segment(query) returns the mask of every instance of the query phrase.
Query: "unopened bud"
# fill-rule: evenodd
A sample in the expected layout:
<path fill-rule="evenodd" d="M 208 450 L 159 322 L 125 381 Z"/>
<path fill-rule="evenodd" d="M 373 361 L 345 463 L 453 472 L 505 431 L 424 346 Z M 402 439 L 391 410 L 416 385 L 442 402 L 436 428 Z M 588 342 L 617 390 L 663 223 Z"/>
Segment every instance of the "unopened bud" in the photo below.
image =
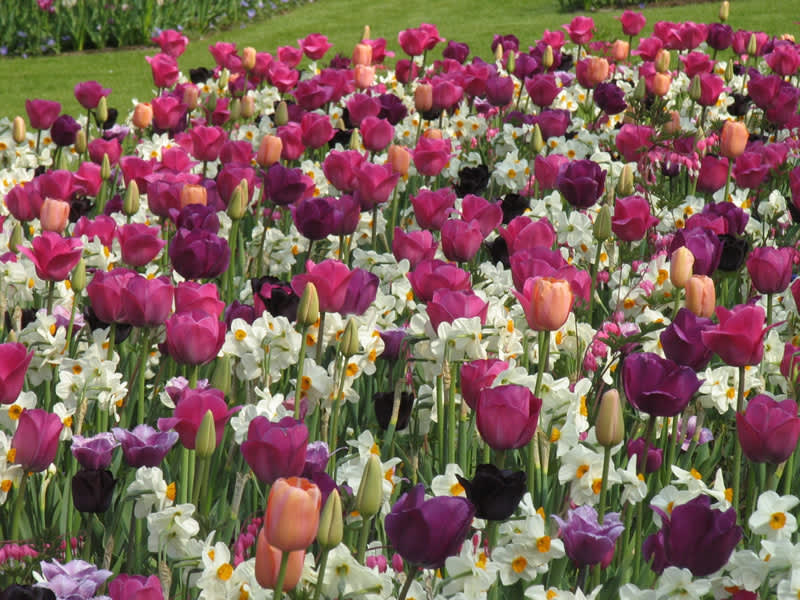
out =
<path fill-rule="evenodd" d="M 251 47 L 245 47 L 242 51 L 242 67 L 246 70 L 251 70 L 255 67 L 256 61 L 256 52 L 255 48 Z"/>
<path fill-rule="evenodd" d="M 287 103 L 285 101 L 281 101 L 278 105 L 275 111 L 274 118 L 274 122 L 276 126 L 282 126 L 287 124 L 289 120 Z"/>
<path fill-rule="evenodd" d="M 328 550 L 337 546 L 341 543 L 343 536 L 343 526 L 342 505 L 340 496 L 338 490 L 334 489 L 330 493 L 321 513 L 320 518 L 317 536 L 317 540 L 322 548 Z"/>
<path fill-rule="evenodd" d="M 77 294 L 83 291 L 86 287 L 87 280 L 86 265 L 85 260 L 81 258 L 72 271 L 70 282 L 72 290 Z"/>
<path fill-rule="evenodd" d="M 665 49 L 661 49 L 657 54 L 655 60 L 655 68 L 658 73 L 666 73 L 669 69 L 671 58 L 670 52 Z"/>
<path fill-rule="evenodd" d="M 253 117 L 255 113 L 255 99 L 251 96 L 244 96 L 241 100 L 241 117 L 245 119 L 249 119 Z"/>
<path fill-rule="evenodd" d="M 542 55 L 542 64 L 546 71 L 550 69 L 554 62 L 554 54 L 552 46 L 548 44 L 545 48 Z"/>
<path fill-rule="evenodd" d="M 207 410 L 197 431 L 195 439 L 195 451 L 198 458 L 207 458 L 213 455 L 216 448 L 216 428 L 213 414 L 211 410 Z"/>
<path fill-rule="evenodd" d="M 433 103 L 433 89 L 431 84 L 423 83 L 416 86 L 414 93 L 414 101 L 415 107 L 418 112 L 425 112 L 431 110 Z"/>
<path fill-rule="evenodd" d="M 183 101 L 188 107 L 190 111 L 198 107 L 199 103 L 199 89 L 195 85 L 191 85 L 184 88 L 183 97 Z"/>
<path fill-rule="evenodd" d="M 362 38 L 362 41 L 371 39 L 371 30 L 369 25 L 365 25 L 363 29 L 362 35 L 361 40 Z"/>
<path fill-rule="evenodd" d="M 231 388 L 232 371 L 231 364 L 231 359 L 229 354 L 225 354 L 223 357 L 216 360 L 213 373 L 210 384 L 212 388 L 220 390 L 227 396 L 230 392 Z"/>
<path fill-rule="evenodd" d="M 693 101 L 697 102 L 701 98 L 702 92 L 701 81 L 699 75 L 695 75 L 692 79 L 690 84 L 689 91 L 689 96 Z"/>
<path fill-rule="evenodd" d="M 96 109 L 96 113 L 98 121 L 102 124 L 106 122 L 109 116 L 108 109 L 107 100 L 105 96 L 102 96 L 99 101 Z"/>
<path fill-rule="evenodd" d="M 16 144 L 20 144 L 24 142 L 26 137 L 26 124 L 24 120 L 21 116 L 14 117 L 12 132 L 13 130 L 12 136 Z"/>
<path fill-rule="evenodd" d="M 750 37 L 748 41 L 747 50 L 747 54 L 751 56 L 755 56 L 758 50 L 757 39 L 755 33 L 751 33 Z"/>
<path fill-rule="evenodd" d="M 229 112 L 231 120 L 236 121 L 241 117 L 241 102 L 239 98 L 234 98 L 229 104 Z"/>
<path fill-rule="evenodd" d="M 314 325 L 320 317 L 319 308 L 319 302 L 318 293 L 315 284 L 308 282 L 305 287 L 299 302 L 296 321 L 298 326 L 305 327 Z"/>
<path fill-rule="evenodd" d="M 249 197 L 249 187 L 246 179 L 242 179 L 233 192 L 228 205 L 227 214 L 234 220 L 239 220 L 243 218 L 246 213 L 247 205 Z"/>
<path fill-rule="evenodd" d="M 365 519 L 373 516 L 378 513 L 383 501 L 383 478 L 382 465 L 379 457 L 371 453 L 365 466 L 357 494 L 355 507 Z"/>
<path fill-rule="evenodd" d="M 714 314 L 716 303 L 716 298 L 714 282 L 710 277 L 703 275 L 692 275 L 684 288 L 686 296 L 685 301 L 686 308 L 699 317 L 710 318 Z"/>
<path fill-rule="evenodd" d="M 502 61 L 504 50 L 502 44 L 498 43 L 498 44 L 495 48 L 495 58 L 496 62 Z"/>
<path fill-rule="evenodd" d="M 633 95 L 634 99 L 641 102 L 645 99 L 646 95 L 646 81 L 644 77 L 640 77 L 634 89 Z"/>
<path fill-rule="evenodd" d="M 593 225 L 593 234 L 595 239 L 602 242 L 608 239 L 611 235 L 612 228 L 611 215 L 608 205 L 603 205 L 600 210 Z"/>
<path fill-rule="evenodd" d="M 123 213 L 128 216 L 132 216 L 138 212 L 140 205 L 140 195 L 138 185 L 134 179 L 131 179 L 126 189 L 123 201 Z"/>
<path fill-rule="evenodd" d="M 87 135 L 85 129 L 80 129 L 76 134 L 75 140 L 74 144 L 75 150 L 78 154 L 84 154 L 87 150 L 88 145 L 87 142 Z"/>
<path fill-rule="evenodd" d="M 14 226 L 12 230 L 8 245 L 9 250 L 14 253 L 18 253 L 18 248 L 23 242 L 24 237 L 22 227 L 18 221 Z"/>
<path fill-rule="evenodd" d="M 358 353 L 360 346 L 358 335 L 358 326 L 355 320 L 351 317 L 348 321 L 339 343 L 339 351 L 344 357 L 348 358 Z"/>
<path fill-rule="evenodd" d="M 624 435 L 624 425 L 622 409 L 618 390 L 612 389 L 604 393 L 601 399 L 597 415 L 597 419 L 595 425 L 595 432 L 599 444 L 608 448 L 615 446 L 622 442 Z"/>
<path fill-rule="evenodd" d="M 58 170 L 69 170 L 69 160 L 66 152 L 60 152 L 57 160 L 54 167 Z"/>
<path fill-rule="evenodd" d="M 350 150 L 360 151 L 363 145 L 361 137 L 358 129 L 354 128 L 352 131 L 349 143 Z"/>
<path fill-rule="evenodd" d="M 230 78 L 231 73 L 227 68 L 223 68 L 220 74 L 219 79 L 219 87 L 223 89 L 227 88 Z"/>
<path fill-rule="evenodd" d="M 513 73 L 515 69 L 515 55 L 514 51 L 509 51 L 508 56 L 507 67 L 506 69 L 508 73 Z"/>
<path fill-rule="evenodd" d="M 111 169 L 110 160 L 108 154 L 104 153 L 101 166 L 101 178 L 106 181 L 110 179 L 111 175 Z"/>
<path fill-rule="evenodd" d="M 620 197 L 624 197 L 632 195 L 634 191 L 634 181 L 633 170 L 630 164 L 625 164 L 621 172 L 617 185 L 617 193 Z"/>
<path fill-rule="evenodd" d="M 724 74 L 724 78 L 727 84 L 730 82 L 734 75 L 734 63 L 731 59 L 727 63 Z"/>
<path fill-rule="evenodd" d="M 151 105 L 147 103 L 138 103 L 134 109 L 132 120 L 133 125 L 138 128 L 143 129 L 149 127 L 152 122 L 153 116 L 153 110 Z M 185 93 L 184 98 L 185 100 Z"/>
<path fill-rule="evenodd" d="M 672 253 L 670 260 L 670 280 L 673 286 L 677 288 L 684 288 L 691 277 L 693 273 L 693 267 L 695 260 L 693 253 L 686 246 L 681 246 Z"/>
<path fill-rule="evenodd" d="M 538 154 L 545 148 L 545 144 L 541 130 L 541 128 L 537 122 L 534 126 L 532 136 L 532 148 L 534 153 Z"/>

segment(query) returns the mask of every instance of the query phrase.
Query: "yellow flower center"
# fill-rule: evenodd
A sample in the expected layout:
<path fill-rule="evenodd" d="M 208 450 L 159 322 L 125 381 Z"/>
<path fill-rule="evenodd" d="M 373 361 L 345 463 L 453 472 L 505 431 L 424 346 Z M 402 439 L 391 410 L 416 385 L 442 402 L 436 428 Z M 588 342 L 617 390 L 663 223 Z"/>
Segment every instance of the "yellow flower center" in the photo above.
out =
<path fill-rule="evenodd" d="M 6 457 L 9 464 L 13 464 L 15 462 L 16 454 L 16 449 L 14 448 L 10 448 L 7 452 L 7 453 Z"/>
<path fill-rule="evenodd" d="M 166 497 L 172 501 L 174 501 L 176 496 L 176 484 L 177 483 L 173 482 L 167 486 L 166 493 L 165 492 Z"/>
<path fill-rule="evenodd" d="M 690 471 L 691 476 L 698 480 L 702 480 L 702 476 L 696 469 L 692 468 Z"/>
<path fill-rule="evenodd" d="M 770 522 L 770 526 L 773 530 L 777 530 L 782 529 L 785 525 L 786 521 L 786 517 L 785 513 L 781 512 L 776 512 L 771 515 Z"/>
<path fill-rule="evenodd" d="M 547 591 L 546 595 L 546 599 L 548 600 L 552 600 L 557 597 L 557 592 L 556 590 L 551 588 L 551 589 Z"/>
<path fill-rule="evenodd" d="M 6 479 L 1 482 L 0 483 L 0 490 L 4 493 L 8 493 L 10 490 L 12 486 L 12 481 L 8 479 Z"/>
<path fill-rule="evenodd" d="M 522 573 L 525 569 L 527 565 L 527 561 L 523 556 L 518 556 L 512 561 L 511 565 L 514 572 L 518 573 Z"/>
<path fill-rule="evenodd" d="M 475 564 L 478 568 L 485 569 L 487 560 L 487 555 L 483 552 L 481 552 L 478 557 L 478 559 Z"/>
<path fill-rule="evenodd" d="M 23 410 L 21 406 L 14 404 L 9 407 L 8 411 L 8 415 L 11 420 L 18 420 Z"/>
<path fill-rule="evenodd" d="M 217 571 L 217 577 L 223 581 L 227 581 L 232 576 L 233 572 L 233 567 L 229 563 L 225 563 L 219 567 Z"/>
<path fill-rule="evenodd" d="M 589 465 L 584 464 L 579 466 L 576 472 L 576 477 L 579 479 L 583 477 L 589 470 Z"/>
<path fill-rule="evenodd" d="M 537 549 L 540 553 L 545 553 L 549 551 L 551 545 L 551 541 L 550 537 L 545 535 L 537 539 L 536 543 Z"/>
<path fill-rule="evenodd" d="M 552 431 L 551 432 L 549 440 L 552 444 L 553 443 L 557 442 L 560 438 L 560 434 L 561 435 L 560 431 L 557 427 L 553 427 Z"/>
<path fill-rule="evenodd" d="M 450 491 L 451 495 L 455 496 L 459 496 L 463 494 L 465 492 L 464 487 L 460 484 L 462 483 L 457 482 L 450 487 Z"/>
<path fill-rule="evenodd" d="M 600 478 L 595 478 L 592 484 L 592 489 L 594 494 L 597 495 L 602 491 L 602 479 Z"/>
<path fill-rule="evenodd" d="M 237 329 L 234 334 L 236 340 L 238 341 L 242 341 L 246 339 L 247 335 L 246 331 L 243 329 Z"/>

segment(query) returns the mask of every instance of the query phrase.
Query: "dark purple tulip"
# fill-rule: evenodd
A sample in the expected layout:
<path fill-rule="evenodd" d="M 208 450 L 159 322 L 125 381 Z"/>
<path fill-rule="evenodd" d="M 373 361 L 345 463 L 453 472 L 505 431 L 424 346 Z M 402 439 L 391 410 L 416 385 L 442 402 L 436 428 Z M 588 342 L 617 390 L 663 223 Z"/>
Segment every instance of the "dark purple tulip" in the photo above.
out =
<path fill-rule="evenodd" d="M 71 450 L 73 455 L 83 468 L 91 470 L 107 469 L 111 463 L 113 450 L 120 445 L 111 432 L 104 432 L 88 438 L 78 435 L 73 436 Z"/>
<path fill-rule="evenodd" d="M 493 464 L 482 464 L 477 466 L 474 478 L 469 480 L 457 475 L 458 480 L 463 487 L 469 500 L 476 508 L 475 516 L 479 518 L 500 521 L 505 520 L 513 514 L 526 491 L 527 476 L 524 471 L 501 470 Z"/>
<path fill-rule="evenodd" d="M 338 312 L 342 315 L 352 314 L 359 315 L 363 314 L 372 304 L 375 300 L 379 284 L 379 280 L 378 276 L 366 270 L 359 268 L 353 270 L 348 283 L 347 290 L 343 304 Z"/>
<path fill-rule="evenodd" d="M 742 529 L 736 525 L 736 512 L 734 508 L 723 511 L 711 508 L 711 498 L 706 495 L 701 495 L 686 503 L 675 507 L 669 516 L 653 506 L 662 517 L 662 530 L 648 537 L 642 548 L 645 561 L 653 560 L 652 569 L 659 574 L 668 566 L 674 566 L 688 569 L 696 577 L 703 577 L 713 574 L 725 565 L 742 536 Z"/>
<path fill-rule="evenodd" d="M 659 470 L 663 461 L 663 450 L 652 445 L 648 445 L 644 437 L 640 437 L 632 440 L 628 443 L 626 452 L 629 458 L 635 455 L 638 457 L 637 463 L 639 472 L 641 472 L 643 459 L 645 461 L 644 468 L 644 473 L 651 473 Z M 645 457 L 645 448 L 647 447 L 646 458 Z"/>
<path fill-rule="evenodd" d="M 635 408 L 652 416 L 672 417 L 683 411 L 702 383 L 691 368 L 679 365 L 669 359 L 664 359 L 653 353 L 634 353 L 625 358 L 623 365 L 623 385 L 627 399 Z"/>
<path fill-rule="evenodd" d="M 402 100 L 396 95 L 389 93 L 385 93 L 378 97 L 381 104 L 381 110 L 377 116 L 382 119 L 386 119 L 390 124 L 395 125 L 401 121 L 407 116 L 408 110 Z"/>
<path fill-rule="evenodd" d="M 559 109 L 550 109 L 544 110 L 537 116 L 534 123 L 539 125 L 543 138 L 546 140 L 552 137 L 558 137 L 564 135 L 572 119 L 571 113 L 567 110 Z"/>
<path fill-rule="evenodd" d="M 217 214 L 212 208 L 201 204 L 190 204 L 183 207 L 174 219 L 177 228 L 189 230 L 202 229 L 215 234 L 219 232 L 220 224 Z"/>
<path fill-rule="evenodd" d="M 330 197 L 325 199 L 332 208 L 331 225 L 332 229 L 331 234 L 336 235 L 349 235 L 355 232 L 358 226 L 360 219 L 360 202 L 355 196 L 347 194 L 337 198 Z"/>
<path fill-rule="evenodd" d="M 750 275 L 753 285 L 757 291 L 763 294 L 771 294 L 783 292 L 788 286 L 791 279 L 794 259 L 797 251 L 790 247 L 758 247 L 753 250 L 747 260 L 747 269 Z"/>
<path fill-rule="evenodd" d="M 121 444 L 125 462 L 130 466 L 136 468 L 143 467 L 154 467 L 159 466 L 166 455 L 178 440 L 179 434 L 174 431 L 161 432 L 146 424 L 136 425 L 131 431 L 113 427 L 112 433 Z"/>
<path fill-rule="evenodd" d="M 394 392 L 381 392 L 374 394 L 372 399 L 375 414 L 379 427 L 385 431 L 390 425 L 394 402 Z M 402 431 L 408 426 L 414 402 L 414 394 L 411 392 L 402 392 L 400 396 L 400 401 L 397 419 L 395 427 L 396 431 Z"/>
<path fill-rule="evenodd" d="M 507 106 L 512 100 L 514 96 L 514 83 L 511 77 L 499 77 L 495 76 L 488 79 L 486 85 L 486 93 L 487 99 L 493 106 L 500 107 Z"/>
<path fill-rule="evenodd" d="M 593 98 L 595 103 L 608 115 L 615 115 L 624 112 L 627 107 L 623 90 L 611 81 L 607 83 L 601 83 L 596 86 L 593 91 Z"/>
<path fill-rule="evenodd" d="M 588 208 L 595 204 L 604 191 L 606 174 L 597 163 L 587 159 L 586 160 L 572 161 L 562 170 L 558 177 L 557 187 L 569 204 L 576 208 Z"/>
<path fill-rule="evenodd" d="M 670 254 L 683 245 L 691 251 L 695 258 L 693 269 L 694 274 L 710 276 L 719 266 L 722 250 L 722 245 L 718 237 L 712 230 L 702 227 L 698 227 L 689 230 L 681 229 L 675 235 L 669 249 Z"/>
<path fill-rule="evenodd" d="M 443 51 L 443 56 L 456 61 L 461 64 L 463 64 L 470 52 L 469 46 L 465 43 L 460 43 L 450 39 L 447 46 Z"/>
<path fill-rule="evenodd" d="M 264 483 L 271 484 L 277 479 L 283 477 L 299 476 L 303 471 L 306 460 L 306 449 L 309 433 L 305 424 L 290 417 L 286 417 L 275 423 L 263 416 L 257 416 L 249 424 L 247 439 L 241 446 L 242 455 L 259 480 Z"/>
<path fill-rule="evenodd" d="M 0 600 L 57 600 L 55 593 L 50 589 L 42 587 L 35 587 L 31 585 L 26 585 L 12 584 L 0 591 Z"/>
<path fill-rule="evenodd" d="M 307 478 L 314 473 L 324 472 L 327 466 L 330 456 L 329 448 L 325 442 L 321 441 L 315 441 L 310 443 L 306 447 L 306 454 L 305 463 L 302 476 Z"/>
<path fill-rule="evenodd" d="M 733 44 L 733 31 L 730 25 L 718 23 L 708 25 L 708 35 L 707 42 L 709 46 L 715 50 L 720 51 L 728 49 Z"/>
<path fill-rule="evenodd" d="M 380 356 L 380 358 L 387 360 L 396 360 L 401 354 L 408 333 L 406 329 L 393 329 L 393 330 L 380 331 L 380 336 L 384 343 L 384 349 Z"/>
<path fill-rule="evenodd" d="M 250 324 L 252 324 L 256 317 L 254 307 L 240 302 L 238 300 L 234 300 L 231 304 L 226 307 L 224 314 L 224 320 L 229 330 L 233 321 L 238 318 L 243 320 Z"/>
<path fill-rule="evenodd" d="M 476 411 L 476 425 L 484 441 L 494 450 L 505 450 L 521 448 L 531 440 L 536 430 L 542 404 L 542 400 L 534 396 L 530 389 L 524 386 L 511 384 L 494 387 L 486 387 L 480 393 Z"/>
<path fill-rule="evenodd" d="M 314 187 L 313 180 L 298 169 L 284 167 L 278 163 L 274 163 L 269 169 L 264 178 L 266 191 L 266 195 L 274 204 L 283 206 L 294 204 L 309 193 Z"/>
<path fill-rule="evenodd" d="M 299 302 L 299 298 L 288 284 L 274 277 L 266 276 L 259 279 L 251 279 L 251 286 L 253 290 L 254 304 L 254 309 L 256 316 L 261 316 L 265 310 L 274 316 L 284 316 L 291 321 L 295 321 Z"/>
<path fill-rule="evenodd" d="M 737 413 L 737 432 L 743 453 L 752 461 L 777 465 L 788 459 L 796 447 L 800 433 L 800 419 L 797 415 L 797 405 L 794 400 L 788 399 L 778 402 L 763 393 L 750 400 L 744 413 Z"/>
<path fill-rule="evenodd" d="M 385 531 L 392 546 L 405 560 L 425 568 L 440 568 L 448 557 L 456 555 L 469 531 L 475 511 L 474 507 L 466 498 L 440 496 L 425 500 L 424 486 L 420 484 L 401 496 L 385 519 Z"/>
<path fill-rule="evenodd" d="M 74 475 L 71 482 L 73 503 L 76 510 L 86 513 L 105 513 L 110 507 L 116 482 L 110 470 L 87 470 L 81 469 Z"/>
<path fill-rule="evenodd" d="M 332 233 L 333 217 L 333 209 L 326 198 L 315 197 L 300 200 L 297 204 L 291 206 L 293 219 L 297 229 L 303 236 L 312 241 L 322 240 L 326 238 Z"/>
<path fill-rule="evenodd" d="M 666 357 L 678 364 L 687 366 L 696 371 L 704 370 L 714 353 L 702 343 L 701 332 L 713 326 L 712 320 L 706 318 L 698 317 L 686 308 L 681 308 L 673 321 L 660 335 L 660 341 Z"/>
<path fill-rule="evenodd" d="M 56 145 L 62 147 L 70 146 L 75 143 L 77 133 L 81 128 L 80 124 L 71 116 L 66 114 L 58 117 L 52 125 L 50 132 L 51 137 Z"/>
<path fill-rule="evenodd" d="M 228 268 L 230 259 L 230 248 L 226 240 L 210 232 L 200 229 L 193 230 L 179 229 L 172 241 L 169 248 L 169 255 L 173 266 L 180 275 L 187 279 L 210 279 L 218 276 Z"/>
<path fill-rule="evenodd" d="M 545 107 L 550 106 L 559 93 L 561 89 L 557 84 L 555 76 L 551 74 L 539 74 L 531 77 L 525 80 L 525 88 L 532 102 L 540 107 Z"/>
<path fill-rule="evenodd" d="M 566 554 L 578 568 L 601 563 L 607 564 L 613 556 L 616 540 L 624 530 L 619 513 L 606 513 L 602 524 L 598 524 L 598 515 L 596 509 L 589 505 L 582 505 L 574 509 L 569 509 L 566 521 L 554 515 L 553 518 L 560 527 L 559 537 L 563 541 Z"/>

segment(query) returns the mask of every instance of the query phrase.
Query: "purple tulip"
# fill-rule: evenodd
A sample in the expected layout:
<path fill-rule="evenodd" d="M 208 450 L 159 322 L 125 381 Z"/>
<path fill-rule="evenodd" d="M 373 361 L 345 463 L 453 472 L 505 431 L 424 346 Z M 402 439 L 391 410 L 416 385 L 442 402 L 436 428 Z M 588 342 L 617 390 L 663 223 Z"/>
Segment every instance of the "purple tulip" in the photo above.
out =
<path fill-rule="evenodd" d="M 717 235 L 710 229 L 703 227 L 698 227 L 690 229 L 680 229 L 675 235 L 669 249 L 670 254 L 683 245 L 691 251 L 695 258 L 693 269 L 695 275 L 710 275 L 718 268 L 722 252 L 722 245 Z"/>
<path fill-rule="evenodd" d="M 660 335 L 660 341 L 666 357 L 678 364 L 687 366 L 696 371 L 704 370 L 714 353 L 702 343 L 701 332 L 713 326 L 712 320 L 706 318 L 698 317 L 686 308 L 681 308 L 673 321 Z"/>
<path fill-rule="evenodd" d="M 442 289 L 453 291 L 470 289 L 470 273 L 450 263 L 433 259 L 420 262 L 415 269 L 407 274 L 410 283 L 415 297 L 423 302 L 429 302 L 433 297 L 436 291 Z"/>
<path fill-rule="evenodd" d="M 521 448 L 531 440 L 536 430 L 542 404 L 542 400 L 534 396 L 529 388 L 519 385 L 504 385 L 493 388 L 486 387 L 480 393 L 476 411 L 476 424 L 482 438 L 494 450 L 505 450 Z"/>
<path fill-rule="evenodd" d="M 546 107 L 551 105 L 562 89 L 557 85 L 555 76 L 551 74 L 539 74 L 530 78 L 525 81 L 525 88 L 532 102 L 540 107 Z"/>
<path fill-rule="evenodd" d="M 679 365 L 669 359 L 664 359 L 653 353 L 636 353 L 628 356 L 623 363 L 623 385 L 627 399 L 635 408 L 652 416 L 672 417 L 683 411 L 702 383 L 691 368 Z"/>
<path fill-rule="evenodd" d="M 401 496 L 385 519 L 385 530 L 390 543 L 405 560 L 425 568 L 441 568 L 448 557 L 456 555 L 469 531 L 475 511 L 474 507 L 466 498 L 441 496 L 425 500 L 424 486 L 420 484 Z"/>
<path fill-rule="evenodd" d="M 379 283 L 380 282 L 378 276 L 361 268 L 357 268 L 353 270 L 348 282 L 346 295 L 339 311 L 341 315 L 353 314 L 360 315 L 364 313 L 372 304 L 375 300 Z"/>
<path fill-rule="evenodd" d="M 484 325 L 487 317 L 488 303 L 483 300 L 472 291 L 461 291 L 439 290 L 434 293 L 433 297 L 428 303 L 426 309 L 434 330 L 438 331 L 439 325 L 443 322 L 451 323 L 458 318 L 466 318 L 479 317 L 482 326 Z"/>
<path fill-rule="evenodd" d="M 200 311 L 174 313 L 166 322 L 166 350 L 177 363 L 191 365 L 201 365 L 212 361 L 216 357 L 224 342 L 226 331 L 225 324 L 219 321 L 219 317 Z"/>
<path fill-rule="evenodd" d="M 248 430 L 247 440 L 241 444 L 242 455 L 259 480 L 264 483 L 271 484 L 277 479 L 283 477 L 299 476 L 303 471 L 306 460 L 306 449 L 309 433 L 305 424 L 290 417 L 286 417 L 275 423 L 263 416 L 258 416 L 251 421 Z"/>
<path fill-rule="evenodd" d="M 98 589 L 113 573 L 108 570 L 101 570 L 94 565 L 82 560 L 74 560 L 62 565 L 56 559 L 49 562 L 43 561 L 40 566 L 43 578 L 47 581 L 41 583 L 40 585 L 53 591 L 57 598 L 66 598 L 77 599 L 94 597 Z"/>
<path fill-rule="evenodd" d="M 623 90 L 613 82 L 601 83 L 596 86 L 593 91 L 593 98 L 595 103 L 608 115 L 615 115 L 624 112 L 627 107 Z"/>
<path fill-rule="evenodd" d="M 627 446 L 626 452 L 628 457 L 637 456 L 637 469 L 641 472 L 643 466 L 645 473 L 657 472 L 660 468 L 663 461 L 663 450 L 648 444 L 643 436 L 630 441 Z M 645 448 L 647 449 L 645 456 Z M 641 464 L 644 460 L 644 465 Z"/>
<path fill-rule="evenodd" d="M 50 132 L 51 137 L 56 145 L 62 147 L 70 146 L 75 143 L 77 133 L 81 128 L 80 124 L 70 115 L 61 115 L 56 119 L 52 125 Z"/>
<path fill-rule="evenodd" d="M 154 467 L 159 466 L 166 455 L 178 440 L 179 434 L 174 431 L 161 432 L 146 424 L 136 425 L 131 431 L 113 427 L 112 433 L 122 446 L 123 456 L 128 465 L 135 468 L 143 467 Z"/>
<path fill-rule="evenodd" d="M 771 294 L 783 292 L 788 286 L 792 276 L 793 264 L 796 253 L 794 249 L 790 247 L 775 248 L 771 247 L 758 247 L 753 250 L 747 260 L 747 269 L 756 290 L 763 294 Z"/>
<path fill-rule="evenodd" d="M 564 544 L 566 554 L 578 568 L 599 563 L 608 564 L 613 556 L 616 540 L 624 530 L 619 513 L 606 513 L 602 524 L 598 523 L 598 515 L 596 509 L 589 505 L 584 505 L 569 510 L 566 521 L 554 515 L 553 518 L 560 527 L 559 535 Z"/>
<path fill-rule="evenodd" d="M 179 228 L 169 247 L 169 256 L 175 270 L 186 279 L 210 279 L 216 277 L 225 271 L 229 265 L 231 251 L 227 241 L 213 233 L 202 229 L 188 230 Z"/>
<path fill-rule="evenodd" d="M 276 205 L 285 206 L 295 203 L 309 194 L 309 191 L 314 189 L 314 184 L 310 177 L 304 175 L 300 169 L 296 169 L 284 167 L 278 163 L 274 163 L 266 173 L 264 180 L 266 197 Z"/>
<path fill-rule="evenodd" d="M 642 550 L 646 561 L 652 560 L 652 569 L 659 574 L 669 565 L 688 569 L 696 577 L 703 577 L 713 574 L 725 565 L 742 536 L 742 529 L 736 525 L 736 512 L 734 508 L 723 511 L 711 508 L 711 498 L 706 495 L 701 495 L 686 503 L 675 507 L 669 516 L 656 507 L 652 508 L 661 515 L 662 529 L 645 540 Z"/>
<path fill-rule="evenodd" d="M 797 415 L 797 405 L 794 400 L 788 399 L 778 402 L 763 393 L 749 401 L 745 413 L 736 413 L 737 431 L 743 453 L 752 461 L 777 465 L 787 460 L 794 450 L 800 437 L 800 419 Z"/>
<path fill-rule="evenodd" d="M 480 248 L 483 238 L 479 222 L 477 220 L 467 221 L 456 219 L 448 219 L 443 223 L 441 230 L 442 250 L 447 259 L 454 262 L 468 262 L 474 258 Z"/>
<path fill-rule="evenodd" d="M 111 463 L 113 450 L 120 445 L 120 444 L 111 432 L 102 432 L 90 438 L 86 438 L 82 436 L 78 435 L 73 436 L 71 450 L 73 455 L 84 469 L 96 470 L 107 469 Z"/>
<path fill-rule="evenodd" d="M 333 210 L 330 204 L 326 198 L 315 197 L 300 200 L 297 204 L 291 206 L 293 219 L 297 229 L 303 236 L 312 241 L 321 240 L 326 238 L 332 233 L 333 219 Z"/>
<path fill-rule="evenodd" d="M 597 163 L 587 159 L 586 160 L 572 161 L 559 173 L 557 184 L 559 190 L 569 204 L 576 208 L 588 208 L 595 204 L 604 191 L 606 174 Z"/>

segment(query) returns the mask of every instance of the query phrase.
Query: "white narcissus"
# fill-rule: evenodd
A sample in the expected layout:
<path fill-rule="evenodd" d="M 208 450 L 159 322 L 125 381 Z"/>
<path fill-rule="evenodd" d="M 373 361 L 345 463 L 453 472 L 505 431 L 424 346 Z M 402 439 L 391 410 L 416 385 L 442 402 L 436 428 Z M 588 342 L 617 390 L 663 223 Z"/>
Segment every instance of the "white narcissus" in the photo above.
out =
<path fill-rule="evenodd" d="M 796 496 L 790 495 L 781 496 L 771 490 L 762 493 L 759 497 L 756 510 L 751 514 L 748 520 L 748 525 L 753 533 L 764 536 L 771 540 L 789 538 L 797 529 L 797 519 L 790 511 L 796 507 L 800 501 Z"/>

